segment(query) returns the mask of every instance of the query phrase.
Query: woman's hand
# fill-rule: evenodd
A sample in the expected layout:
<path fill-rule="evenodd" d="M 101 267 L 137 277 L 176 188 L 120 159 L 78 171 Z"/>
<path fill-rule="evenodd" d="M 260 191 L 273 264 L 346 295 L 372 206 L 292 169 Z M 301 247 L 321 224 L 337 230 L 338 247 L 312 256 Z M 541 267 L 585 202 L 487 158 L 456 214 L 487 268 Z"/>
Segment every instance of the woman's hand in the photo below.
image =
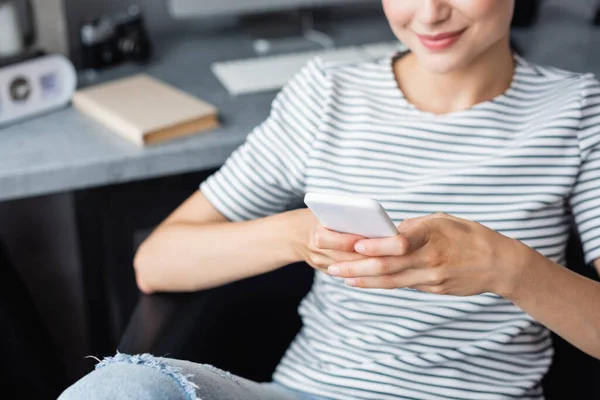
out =
<path fill-rule="evenodd" d="M 367 259 L 367 256 L 355 252 L 354 247 L 359 240 L 365 239 L 364 237 L 355 235 L 335 232 L 328 229 L 323 226 L 309 209 L 292 210 L 293 216 L 293 220 L 292 224 L 295 230 L 294 235 L 296 239 L 295 247 L 297 255 L 297 259 L 304 261 L 314 268 L 325 272 L 332 264 L 340 262 L 362 260 Z"/>
<path fill-rule="evenodd" d="M 513 290 L 520 268 L 518 264 L 525 265 L 534 250 L 515 240 L 502 235 L 478 223 L 443 214 L 436 214 L 428 216 L 405 220 L 399 227 L 399 235 L 390 238 L 361 240 L 355 243 L 355 251 L 368 257 L 361 260 L 336 263 L 327 269 L 330 275 L 346 278 L 347 285 L 363 288 L 412 288 L 430 293 L 463 296 L 492 292 L 504 296 Z"/>

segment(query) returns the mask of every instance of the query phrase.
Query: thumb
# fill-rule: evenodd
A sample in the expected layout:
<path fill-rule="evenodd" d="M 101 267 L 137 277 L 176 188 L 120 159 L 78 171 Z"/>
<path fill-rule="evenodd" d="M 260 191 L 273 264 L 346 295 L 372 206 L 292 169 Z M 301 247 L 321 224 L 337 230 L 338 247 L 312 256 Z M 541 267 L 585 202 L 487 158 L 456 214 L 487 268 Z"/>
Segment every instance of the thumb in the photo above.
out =
<path fill-rule="evenodd" d="M 438 214 L 427 214 L 429 215 L 419 216 L 421 217 L 408 218 L 403 221 L 398 226 L 398 230 L 401 232 L 410 228 L 417 224 L 430 219 L 437 218 L 439 217 Z"/>
<path fill-rule="evenodd" d="M 399 234 L 407 239 L 408 246 L 406 252 L 406 254 L 414 252 L 422 248 L 430 241 L 431 237 L 431 233 L 428 222 L 432 218 L 426 217 L 420 217 L 421 219 L 417 221 L 413 221 L 408 227 L 402 230 Z"/>
<path fill-rule="evenodd" d="M 394 236 L 385 238 L 360 240 L 354 246 L 355 252 L 372 257 L 393 256 L 402 256 L 415 251 L 424 246 L 429 240 L 429 230 L 427 222 L 428 217 L 420 217 L 412 220 L 404 225 L 404 229 Z"/>

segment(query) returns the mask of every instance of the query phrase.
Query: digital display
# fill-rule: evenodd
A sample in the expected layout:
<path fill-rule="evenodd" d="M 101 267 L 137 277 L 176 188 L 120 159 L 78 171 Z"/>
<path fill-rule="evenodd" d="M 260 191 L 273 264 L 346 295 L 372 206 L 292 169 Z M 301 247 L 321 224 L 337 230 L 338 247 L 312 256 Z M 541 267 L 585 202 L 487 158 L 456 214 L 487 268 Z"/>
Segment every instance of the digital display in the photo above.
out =
<path fill-rule="evenodd" d="M 54 96 L 58 94 L 60 89 L 58 79 L 58 74 L 53 72 L 42 75 L 40 79 L 40 84 L 43 98 L 46 98 Z"/>

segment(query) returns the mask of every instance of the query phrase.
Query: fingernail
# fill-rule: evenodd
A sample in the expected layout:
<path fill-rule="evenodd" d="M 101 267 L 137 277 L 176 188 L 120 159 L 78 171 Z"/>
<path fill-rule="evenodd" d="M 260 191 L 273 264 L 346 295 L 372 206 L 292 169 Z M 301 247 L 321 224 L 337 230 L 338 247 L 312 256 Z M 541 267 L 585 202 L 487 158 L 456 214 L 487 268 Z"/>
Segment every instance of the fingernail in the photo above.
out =
<path fill-rule="evenodd" d="M 353 287 L 356 286 L 356 280 L 354 279 L 346 279 L 345 282 L 346 285 L 349 286 Z"/>
<path fill-rule="evenodd" d="M 330 266 L 328 269 L 328 274 L 332 276 L 339 276 L 341 272 L 339 267 L 335 266 Z"/>
<path fill-rule="evenodd" d="M 354 248 L 356 252 L 363 253 L 366 251 L 366 248 L 364 244 L 359 242 L 355 244 Z"/>

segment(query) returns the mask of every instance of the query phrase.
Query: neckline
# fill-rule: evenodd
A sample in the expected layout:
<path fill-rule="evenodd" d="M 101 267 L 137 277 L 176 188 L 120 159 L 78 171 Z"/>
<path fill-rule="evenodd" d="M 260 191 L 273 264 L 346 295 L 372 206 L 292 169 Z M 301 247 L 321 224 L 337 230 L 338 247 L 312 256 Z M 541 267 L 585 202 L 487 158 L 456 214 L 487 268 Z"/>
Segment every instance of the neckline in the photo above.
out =
<path fill-rule="evenodd" d="M 466 109 L 442 114 L 438 114 L 420 109 L 414 104 L 407 99 L 397 82 L 394 70 L 394 65 L 395 61 L 409 53 L 408 49 L 403 49 L 393 53 L 389 56 L 384 58 L 383 64 L 389 80 L 399 100 L 403 107 L 415 115 L 438 119 L 459 117 L 471 112 L 486 108 L 505 99 L 511 98 L 516 89 L 515 88 L 518 76 L 521 75 L 522 70 L 527 64 L 525 60 L 519 55 L 513 52 L 513 57 L 515 66 L 511 83 L 507 90 L 493 98 L 476 104 Z"/>

